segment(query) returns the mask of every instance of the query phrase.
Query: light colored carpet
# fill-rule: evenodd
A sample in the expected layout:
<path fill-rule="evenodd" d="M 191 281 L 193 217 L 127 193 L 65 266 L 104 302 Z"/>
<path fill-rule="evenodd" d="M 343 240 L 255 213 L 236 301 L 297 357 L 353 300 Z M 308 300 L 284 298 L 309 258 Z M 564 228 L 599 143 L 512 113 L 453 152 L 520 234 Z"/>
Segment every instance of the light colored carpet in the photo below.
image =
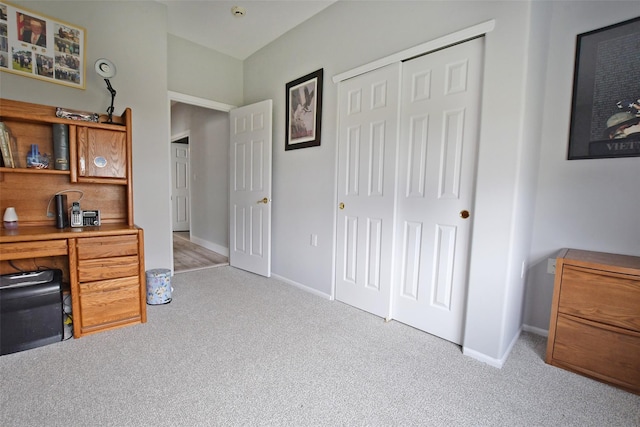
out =
<path fill-rule="evenodd" d="M 496 369 L 461 354 L 460 347 L 396 322 L 384 323 L 381 319 L 338 302 L 326 300 L 276 280 L 253 275 L 227 266 L 179 274 L 173 277 L 173 301 L 166 305 L 148 307 L 148 323 L 119 329 L 0 357 L 0 426 L 458 426 L 640 426 L 640 397 L 543 363 L 546 339 L 526 333 L 519 339 L 503 369 Z"/>

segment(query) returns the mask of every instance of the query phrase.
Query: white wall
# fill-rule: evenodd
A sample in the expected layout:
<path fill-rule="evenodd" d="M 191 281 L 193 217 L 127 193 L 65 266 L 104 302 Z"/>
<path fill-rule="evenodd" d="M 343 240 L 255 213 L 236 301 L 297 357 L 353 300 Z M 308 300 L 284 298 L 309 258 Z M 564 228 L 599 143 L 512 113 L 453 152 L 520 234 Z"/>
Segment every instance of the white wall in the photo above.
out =
<path fill-rule="evenodd" d="M 115 114 L 119 115 L 127 107 L 132 108 L 133 128 L 133 161 L 134 217 L 136 224 L 144 228 L 146 269 L 171 267 L 170 203 L 169 199 L 170 177 L 168 171 L 170 151 L 168 147 L 167 60 L 167 28 L 166 7 L 156 2 L 12 1 L 15 5 L 86 28 L 86 90 L 81 90 L 8 73 L 0 73 L 1 97 L 93 112 L 104 113 L 110 102 L 110 95 L 103 80 L 93 71 L 94 62 L 99 58 L 108 58 L 116 64 L 118 74 L 110 80 L 117 93 L 115 101 Z"/>
<path fill-rule="evenodd" d="M 486 58 L 476 203 L 472 213 L 474 221 L 466 336 L 464 346 L 472 353 L 498 360 L 503 357 L 507 343 L 517 334 L 521 319 L 522 299 L 504 297 L 513 286 L 522 295 L 523 280 L 520 276 L 520 264 L 525 260 L 529 237 L 519 235 L 529 224 L 514 224 L 519 185 L 523 185 L 519 177 L 518 164 L 523 152 L 523 120 L 525 108 L 527 31 L 530 11 L 526 2 L 402 2 L 338 2 L 245 60 L 245 104 L 272 97 L 274 104 L 273 269 L 274 273 L 330 295 L 333 282 L 336 156 L 336 85 L 331 82 L 331 76 L 385 56 L 492 19 L 496 19 L 496 29 L 486 36 Z M 285 83 L 322 67 L 326 77 L 323 97 L 322 145 L 318 147 L 284 152 Z M 311 233 L 319 234 L 318 247 L 310 247 Z M 513 259 L 511 250 L 518 248 L 518 259 Z M 526 177 L 532 181 L 530 167 Z M 517 271 L 517 280 L 513 279 L 513 271 Z M 523 206 L 529 203 L 524 195 Z"/>
<path fill-rule="evenodd" d="M 191 236 L 200 244 L 223 254 L 228 253 L 229 241 L 229 119 L 228 113 L 180 103 L 171 108 L 171 134 L 176 135 L 189 130 L 191 193 Z"/>
<path fill-rule="evenodd" d="M 522 323 L 522 312 L 525 290 L 525 279 L 528 267 L 527 261 L 531 242 L 531 231 L 535 205 L 534 195 L 537 182 L 538 166 L 540 151 L 540 140 L 544 93 L 538 89 L 544 85 L 546 78 L 546 58 L 549 40 L 549 26 L 551 11 L 551 2 L 534 2 L 530 4 L 531 10 L 529 26 L 522 29 L 528 33 L 525 87 L 526 97 L 522 99 L 524 111 L 521 134 L 522 141 L 517 158 L 516 173 L 516 197 L 513 214 L 513 226 L 512 245 L 510 250 L 511 268 L 508 273 L 508 282 L 512 284 L 505 292 L 505 328 L 501 345 L 501 353 L 507 352 L 513 343 L 513 338 L 517 337 Z"/>
<path fill-rule="evenodd" d="M 168 50 L 169 54 L 168 71 L 169 90 L 180 93 L 231 105 L 241 105 L 243 92 L 243 65 L 242 61 L 193 43 L 173 35 L 168 34 Z"/>
<path fill-rule="evenodd" d="M 640 210 L 640 158 L 595 159 L 589 160 L 567 160 L 567 144 L 569 131 L 576 35 L 639 16 L 640 10 L 638 2 L 589 1 L 581 2 L 553 2 L 553 11 L 550 26 L 547 79 L 543 87 L 545 98 L 540 145 L 541 157 L 537 187 L 533 236 L 529 261 L 531 265 L 527 282 L 526 306 L 524 323 L 540 330 L 548 330 L 554 276 L 546 273 L 547 258 L 556 256 L 559 249 L 567 247 L 640 256 L 640 226 L 637 221 Z M 640 92 L 629 96 L 640 96 Z"/>

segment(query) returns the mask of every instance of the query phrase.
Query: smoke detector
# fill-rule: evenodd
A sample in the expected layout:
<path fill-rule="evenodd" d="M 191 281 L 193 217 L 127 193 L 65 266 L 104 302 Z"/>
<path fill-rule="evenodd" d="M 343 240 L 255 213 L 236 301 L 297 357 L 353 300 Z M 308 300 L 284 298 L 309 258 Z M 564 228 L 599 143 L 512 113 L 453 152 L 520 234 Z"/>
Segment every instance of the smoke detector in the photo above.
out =
<path fill-rule="evenodd" d="M 246 12 L 246 10 L 244 7 L 238 6 L 234 6 L 231 8 L 231 12 L 233 16 L 237 17 L 241 17 L 245 16 Z"/>

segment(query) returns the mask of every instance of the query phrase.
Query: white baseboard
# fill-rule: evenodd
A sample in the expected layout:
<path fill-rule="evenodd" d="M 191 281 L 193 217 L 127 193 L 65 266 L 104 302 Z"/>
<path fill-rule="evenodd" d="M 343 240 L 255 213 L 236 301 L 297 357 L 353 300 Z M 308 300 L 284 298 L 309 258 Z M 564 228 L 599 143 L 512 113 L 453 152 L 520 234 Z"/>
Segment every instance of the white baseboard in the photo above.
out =
<path fill-rule="evenodd" d="M 505 359 L 496 359 L 488 356 L 484 354 L 463 346 L 463 355 L 467 356 L 494 367 L 500 369 L 504 365 Z"/>
<path fill-rule="evenodd" d="M 319 291 L 302 284 L 286 278 L 272 273 L 272 277 L 273 277 L 281 281 L 298 288 L 328 300 L 334 299 L 328 294 Z"/>
<path fill-rule="evenodd" d="M 514 337 L 510 343 L 507 349 L 501 358 L 497 359 L 486 355 L 477 351 L 463 346 L 463 354 L 470 357 L 494 367 L 501 369 L 506 361 L 517 341 L 520 336 L 522 329 L 520 329 Z"/>
<path fill-rule="evenodd" d="M 528 325 L 523 325 L 522 327 L 523 331 L 530 332 L 541 336 L 548 337 L 548 335 L 549 331 L 544 329 Z"/>
<path fill-rule="evenodd" d="M 192 242 L 207 249 L 211 250 L 220 254 L 227 257 L 229 256 L 229 247 L 224 247 L 214 243 L 205 240 L 191 235 L 190 239 Z"/>
<path fill-rule="evenodd" d="M 548 330 L 543 329 L 527 325 L 523 325 L 522 327 L 514 337 L 510 343 L 504 355 L 499 359 L 491 357 L 472 349 L 463 346 L 462 350 L 464 355 L 482 362 L 499 369 L 503 367 L 518 339 L 522 331 L 531 332 L 543 336 L 548 336 Z M 333 300 L 332 296 L 312 288 L 279 275 L 272 273 L 272 277 L 293 286 L 318 296 L 329 300 Z"/>

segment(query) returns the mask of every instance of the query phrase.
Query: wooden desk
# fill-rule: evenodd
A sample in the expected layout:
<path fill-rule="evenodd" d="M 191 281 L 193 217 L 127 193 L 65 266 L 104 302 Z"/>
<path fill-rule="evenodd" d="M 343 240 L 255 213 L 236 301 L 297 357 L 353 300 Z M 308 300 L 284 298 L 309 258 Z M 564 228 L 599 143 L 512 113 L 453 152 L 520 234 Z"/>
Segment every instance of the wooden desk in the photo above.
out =
<path fill-rule="evenodd" d="M 63 280 L 69 283 L 72 302 L 72 312 L 75 337 L 132 324 L 146 322 L 146 282 L 144 262 L 144 245 L 143 230 L 134 226 L 109 224 L 100 227 L 59 229 L 44 226 L 30 227 L 20 227 L 16 230 L 1 230 L 0 235 L 0 269 L 3 274 L 16 271 L 13 266 L 26 270 L 33 270 L 44 267 L 60 268 L 63 272 Z"/>
<path fill-rule="evenodd" d="M 9 155 L 0 170 L 0 216 L 7 207 L 16 207 L 19 226 L 17 230 L 0 229 L 0 274 L 15 273 L 17 268 L 26 271 L 57 267 L 63 271 L 63 282 L 68 283 L 72 299 L 74 337 L 136 323 L 146 322 L 146 291 L 143 230 L 133 224 L 132 135 L 132 112 L 128 107 L 121 116 L 113 116 L 113 123 L 69 120 L 56 115 L 56 107 L 0 98 L 0 118 L 7 150 L 0 150 Z M 81 201 L 81 208 L 100 211 L 101 225 L 97 227 L 57 229 L 51 202 L 56 194 L 67 194 L 70 202 Z M 27 168 L 26 157 L 36 146 L 42 157 L 50 156 L 49 168 Z M 65 128 L 68 159 L 54 159 L 55 146 L 60 146 L 59 133 L 54 142 L 54 128 L 58 129 Z M 68 163 L 68 170 L 59 170 L 54 167 Z"/>

